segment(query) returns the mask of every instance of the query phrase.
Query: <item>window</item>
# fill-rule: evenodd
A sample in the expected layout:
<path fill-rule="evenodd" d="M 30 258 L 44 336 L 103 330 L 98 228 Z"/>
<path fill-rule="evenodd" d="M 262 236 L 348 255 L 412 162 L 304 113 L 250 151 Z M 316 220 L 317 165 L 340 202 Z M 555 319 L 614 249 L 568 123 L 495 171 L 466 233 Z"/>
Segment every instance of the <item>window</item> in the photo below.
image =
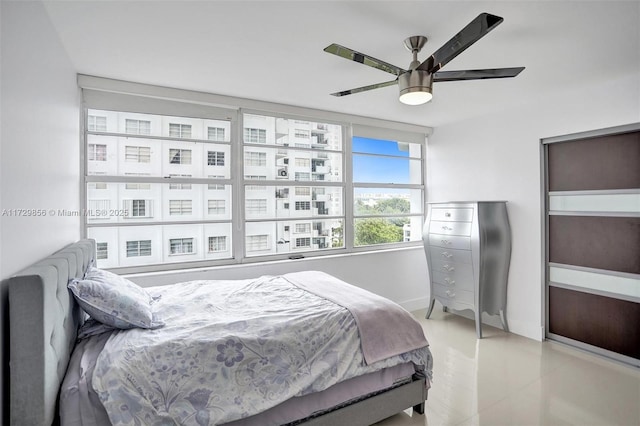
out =
<path fill-rule="evenodd" d="M 207 130 L 207 134 L 208 140 L 215 141 L 225 141 L 225 128 L 217 127 L 208 127 Z"/>
<path fill-rule="evenodd" d="M 135 241 L 126 241 L 126 256 L 130 257 L 151 256 L 151 240 L 139 240 Z"/>
<path fill-rule="evenodd" d="M 107 161 L 107 145 L 103 144 L 88 144 L 88 150 L 87 155 L 89 161 Z"/>
<path fill-rule="evenodd" d="M 125 133 L 130 134 L 146 135 L 150 135 L 151 127 L 151 122 L 146 120 L 125 119 Z"/>
<path fill-rule="evenodd" d="M 266 144 L 266 129 L 249 128 L 244 128 L 244 143 L 257 143 Z"/>
<path fill-rule="evenodd" d="M 411 143 L 354 136 L 352 146 L 353 151 L 354 211 L 354 246 L 368 246 L 382 244 L 400 243 L 408 241 L 420 241 L 422 234 L 423 209 L 422 162 L 422 145 L 418 143 Z"/>
<path fill-rule="evenodd" d="M 297 129 L 295 129 L 294 133 L 296 138 L 307 139 L 311 138 L 310 137 L 310 133 L 309 130 Z"/>
<path fill-rule="evenodd" d="M 133 96 L 87 88 L 82 93 L 92 93 L 83 100 L 86 119 L 83 152 L 86 209 L 102 210 L 108 202 L 111 209 L 125 214 L 117 216 L 84 217 L 85 235 L 108 245 L 108 258 L 98 259 L 98 264 L 125 273 L 143 272 L 178 268 L 197 267 L 287 258 L 289 253 L 309 252 L 313 255 L 369 250 L 396 245 L 419 245 L 423 220 L 424 186 L 424 135 L 412 131 L 419 126 L 407 126 L 411 131 L 396 130 L 405 126 L 398 123 L 379 129 L 339 121 L 339 114 L 317 113 L 330 121 L 307 118 L 308 111 L 299 117 L 267 112 L 245 112 L 240 108 L 224 109 L 207 104 L 155 99 L 151 91 L 145 94 L 144 102 L 132 102 Z M 93 109 L 92 103 L 113 106 L 114 110 Z"/>
<path fill-rule="evenodd" d="M 306 167 L 306 168 L 310 167 L 310 160 L 307 158 L 296 158 L 295 161 L 295 165 L 298 167 Z"/>
<path fill-rule="evenodd" d="M 245 205 L 247 215 L 263 214 L 267 212 L 267 199 L 247 199 Z"/>
<path fill-rule="evenodd" d="M 307 237 L 302 237 L 304 238 L 296 238 L 295 241 L 295 247 L 297 248 L 306 247 L 310 247 L 311 243 L 311 238 Z"/>
<path fill-rule="evenodd" d="M 193 238 L 179 238 L 175 239 L 169 239 L 170 251 L 170 255 L 190 254 L 194 254 L 194 249 Z"/>
<path fill-rule="evenodd" d="M 247 244 L 246 242 L 247 252 L 269 250 L 269 235 L 250 235 L 246 237 Z"/>
<path fill-rule="evenodd" d="M 170 123 L 169 126 L 169 136 L 176 138 L 191 138 L 192 136 L 191 129 L 192 131 L 192 126 L 188 124 L 184 124 Z"/>
<path fill-rule="evenodd" d="M 123 205 L 123 209 L 126 215 L 125 217 L 132 218 L 152 218 L 152 205 L 151 200 L 137 199 L 131 200 L 124 200 Z"/>
<path fill-rule="evenodd" d="M 102 116 L 92 115 L 88 115 L 87 130 L 91 132 L 107 132 L 107 116 Z"/>
<path fill-rule="evenodd" d="M 208 151 L 207 156 L 207 164 L 210 166 L 224 166 L 225 164 L 225 154 L 224 152 L 216 151 Z"/>
<path fill-rule="evenodd" d="M 296 196 L 307 196 L 311 195 L 311 188 L 309 187 L 295 187 L 295 192 Z"/>
<path fill-rule="evenodd" d="M 96 260 L 103 260 L 108 259 L 108 243 L 106 242 L 97 242 L 96 245 Z"/>
<path fill-rule="evenodd" d="M 308 201 L 296 201 L 295 204 L 295 210 L 310 210 L 310 205 L 312 204 Z"/>
<path fill-rule="evenodd" d="M 171 269 L 174 262 L 190 262 L 229 261 L 235 255 L 229 249 L 232 245 L 232 218 L 230 210 L 234 183 L 242 177 L 232 175 L 230 165 L 232 141 L 228 139 L 232 123 L 227 117 L 237 117 L 236 112 L 203 106 L 202 117 L 188 117 L 180 113 L 180 103 L 176 103 L 178 115 L 161 115 L 127 106 L 125 101 L 121 110 L 109 111 L 87 109 L 87 116 L 102 116 L 108 118 L 109 133 L 104 135 L 86 132 L 85 158 L 86 210 L 99 209 L 108 201 L 115 215 L 88 215 L 84 220 L 87 237 L 109 244 L 109 258 L 97 260 L 98 266 L 136 271 L 140 270 Z M 227 250 L 210 257 L 206 245 L 211 234 L 227 238 Z M 212 151 L 217 173 L 207 173 L 208 152 Z M 219 200 L 211 208 L 213 214 L 209 214 L 208 199 Z M 171 245 L 170 239 L 185 241 Z M 182 236 L 193 239 L 191 249 L 188 241 Z M 172 256 L 190 252 L 190 256 Z M 104 157 L 107 161 L 95 161 Z M 214 119 L 215 115 L 225 119 Z"/>
<path fill-rule="evenodd" d="M 309 223 L 297 223 L 295 226 L 295 232 L 298 233 L 310 233 L 311 231 L 311 224 Z"/>
<path fill-rule="evenodd" d="M 191 184 L 183 183 L 173 183 L 169 184 L 169 189 L 172 190 L 191 190 L 192 188 Z"/>
<path fill-rule="evenodd" d="M 191 164 L 192 156 L 192 151 L 185 149 L 170 149 L 169 154 L 170 164 Z"/>
<path fill-rule="evenodd" d="M 309 181 L 310 179 L 310 173 L 306 172 L 295 172 L 295 180 L 298 181 Z"/>
<path fill-rule="evenodd" d="M 266 166 L 267 164 L 266 153 L 262 152 L 256 152 L 248 151 L 245 153 L 245 157 L 244 161 L 246 166 Z"/>
<path fill-rule="evenodd" d="M 150 190 L 151 186 L 150 184 L 138 183 L 129 183 L 125 184 L 125 189 L 128 190 Z"/>
<path fill-rule="evenodd" d="M 208 214 L 213 215 L 221 215 L 226 213 L 226 206 L 225 208 L 226 203 L 225 200 L 208 200 Z"/>
<path fill-rule="evenodd" d="M 169 215 L 188 215 L 192 214 L 192 200 L 169 200 Z"/>
<path fill-rule="evenodd" d="M 125 146 L 125 161 L 129 162 L 146 163 L 150 163 L 151 157 L 151 147 L 135 146 Z"/>
<path fill-rule="evenodd" d="M 210 253 L 223 251 L 227 251 L 227 236 L 210 236 L 208 239 L 208 250 Z"/>

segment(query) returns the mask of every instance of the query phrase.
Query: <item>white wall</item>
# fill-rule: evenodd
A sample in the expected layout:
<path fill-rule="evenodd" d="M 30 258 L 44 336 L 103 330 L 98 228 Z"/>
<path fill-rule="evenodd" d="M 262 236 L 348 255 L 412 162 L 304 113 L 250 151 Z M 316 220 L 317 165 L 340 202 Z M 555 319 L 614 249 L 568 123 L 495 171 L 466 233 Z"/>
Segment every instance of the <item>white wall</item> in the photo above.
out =
<path fill-rule="evenodd" d="M 76 82 L 76 72 L 52 26 L 41 2 L 15 2 L 1 1 L 1 85 L 0 206 L 4 209 L 64 209 L 77 210 L 79 206 L 79 92 Z M 22 217 L 0 216 L 0 279 L 4 279 L 43 257 L 78 239 L 80 235 L 80 225 L 78 217 L 60 217 L 48 214 L 43 217 Z M 0 329 L 2 348 L 0 359 L 0 399 L 3 403 L 0 413 L 0 423 L 7 424 L 8 376 L 7 313 L 6 289 L 4 281 L 0 286 L 0 302 L 2 325 Z"/>
<path fill-rule="evenodd" d="M 188 271 L 171 273 L 143 274 L 127 276 L 133 281 L 144 287 L 169 284 L 193 280 L 208 279 L 237 279 L 252 278 L 262 275 L 275 275 L 305 270 L 319 270 L 333 275 L 345 281 L 395 301 L 410 311 L 426 307 L 428 303 L 428 275 L 426 259 L 422 246 L 418 247 L 369 253 L 353 254 L 345 256 L 332 256 L 280 261 L 212 268 L 195 271 Z"/>
<path fill-rule="evenodd" d="M 540 139 L 548 137 L 632 123 L 640 121 L 640 63 L 636 73 L 607 79 L 585 88 L 574 88 L 545 99 L 536 99 L 517 108 L 463 122 L 437 128 L 429 139 L 427 159 L 428 181 L 428 201 L 467 200 L 507 200 L 509 217 L 512 231 L 512 255 L 508 286 L 507 318 L 512 332 L 540 340 L 544 337 L 542 265 L 541 178 Z"/>

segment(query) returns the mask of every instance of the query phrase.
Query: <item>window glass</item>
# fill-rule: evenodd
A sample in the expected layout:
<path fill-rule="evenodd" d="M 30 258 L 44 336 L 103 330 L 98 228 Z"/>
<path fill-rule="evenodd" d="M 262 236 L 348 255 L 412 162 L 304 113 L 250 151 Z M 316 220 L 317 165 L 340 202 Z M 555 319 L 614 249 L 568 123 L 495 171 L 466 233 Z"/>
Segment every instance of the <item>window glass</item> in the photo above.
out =
<path fill-rule="evenodd" d="M 423 150 L 420 144 L 365 138 L 353 136 L 353 177 L 354 247 L 383 244 L 393 244 L 420 240 L 422 232 L 423 204 L 423 176 L 421 156 Z"/>

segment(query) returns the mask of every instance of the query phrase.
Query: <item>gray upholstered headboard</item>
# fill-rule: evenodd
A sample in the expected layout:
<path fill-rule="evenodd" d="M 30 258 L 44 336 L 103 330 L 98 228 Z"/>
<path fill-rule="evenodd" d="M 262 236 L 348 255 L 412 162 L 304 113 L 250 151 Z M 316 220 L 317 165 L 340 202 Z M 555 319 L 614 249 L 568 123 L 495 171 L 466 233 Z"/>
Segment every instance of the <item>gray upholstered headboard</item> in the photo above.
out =
<path fill-rule="evenodd" d="M 12 425 L 51 425 L 57 417 L 57 401 L 59 391 L 76 338 L 77 329 L 83 319 L 82 312 L 67 288 L 67 284 L 70 279 L 83 276 L 84 272 L 95 256 L 95 240 L 82 240 L 68 246 L 25 269 L 9 279 L 8 289 L 9 293 L 10 389 L 10 417 Z"/>

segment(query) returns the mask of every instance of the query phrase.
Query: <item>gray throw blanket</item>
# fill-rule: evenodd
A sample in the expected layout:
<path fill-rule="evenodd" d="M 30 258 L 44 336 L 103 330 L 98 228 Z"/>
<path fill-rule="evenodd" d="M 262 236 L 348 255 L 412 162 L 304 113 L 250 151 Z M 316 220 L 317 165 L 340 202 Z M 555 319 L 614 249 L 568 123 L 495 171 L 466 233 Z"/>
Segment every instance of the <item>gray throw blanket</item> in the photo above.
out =
<path fill-rule="evenodd" d="M 362 351 L 365 361 L 368 365 L 381 360 L 429 345 L 422 328 L 412 315 L 396 303 L 368 291 L 344 282 L 335 277 L 320 271 L 305 271 L 282 275 L 285 279 L 298 287 L 331 301 L 349 310 L 355 319 L 360 334 Z"/>

